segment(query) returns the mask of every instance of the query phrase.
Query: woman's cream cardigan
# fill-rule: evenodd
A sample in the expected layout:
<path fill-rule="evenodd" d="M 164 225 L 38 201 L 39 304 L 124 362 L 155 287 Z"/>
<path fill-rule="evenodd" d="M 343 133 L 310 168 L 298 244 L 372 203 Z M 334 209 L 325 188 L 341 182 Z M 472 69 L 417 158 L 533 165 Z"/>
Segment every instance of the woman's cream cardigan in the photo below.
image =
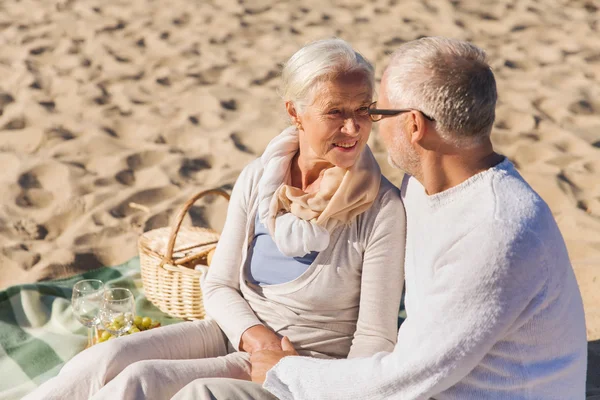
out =
<path fill-rule="evenodd" d="M 208 315 L 215 319 L 236 350 L 243 332 L 254 325 L 263 324 L 282 336 L 288 336 L 301 355 L 325 358 L 336 358 L 368 356 L 381 351 L 393 351 L 397 335 L 397 318 L 404 277 L 405 213 L 398 189 L 382 176 L 379 194 L 372 206 L 350 223 L 333 230 L 329 247 L 320 253 L 305 273 L 291 282 L 260 287 L 252 284 L 246 280 L 245 266 L 248 247 L 252 242 L 257 205 L 257 186 L 264 170 L 259 158 L 243 170 L 232 192 L 226 223 L 210 268 L 203 285 L 204 303 Z"/>

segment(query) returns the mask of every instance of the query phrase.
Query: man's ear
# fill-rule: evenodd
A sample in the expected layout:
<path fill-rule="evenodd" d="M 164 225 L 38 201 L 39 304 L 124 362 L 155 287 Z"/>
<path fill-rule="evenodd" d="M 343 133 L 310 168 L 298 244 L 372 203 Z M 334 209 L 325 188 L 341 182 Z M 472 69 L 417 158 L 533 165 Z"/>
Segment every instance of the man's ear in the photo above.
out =
<path fill-rule="evenodd" d="M 427 122 L 421 112 L 414 110 L 416 111 L 411 111 L 409 121 L 410 142 L 413 144 L 420 142 L 424 137 L 427 131 Z"/>

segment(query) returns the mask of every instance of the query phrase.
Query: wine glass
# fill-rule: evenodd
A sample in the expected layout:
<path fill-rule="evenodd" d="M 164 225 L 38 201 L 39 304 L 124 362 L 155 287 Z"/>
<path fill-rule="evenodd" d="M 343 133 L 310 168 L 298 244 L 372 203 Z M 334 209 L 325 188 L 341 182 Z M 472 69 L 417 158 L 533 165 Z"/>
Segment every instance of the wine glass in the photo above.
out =
<path fill-rule="evenodd" d="M 123 288 L 112 288 L 104 290 L 100 314 L 100 318 L 105 330 L 115 336 L 120 336 L 131 328 L 133 324 L 135 315 L 135 302 L 133 294 L 129 289 Z"/>
<path fill-rule="evenodd" d="M 99 314 L 101 306 L 104 289 L 104 285 L 101 280 L 93 279 L 87 279 L 76 282 L 73 288 L 71 301 L 73 313 L 80 323 L 87 327 L 88 335 L 88 347 L 93 344 L 93 338 L 95 334 L 95 329 L 100 320 Z"/>

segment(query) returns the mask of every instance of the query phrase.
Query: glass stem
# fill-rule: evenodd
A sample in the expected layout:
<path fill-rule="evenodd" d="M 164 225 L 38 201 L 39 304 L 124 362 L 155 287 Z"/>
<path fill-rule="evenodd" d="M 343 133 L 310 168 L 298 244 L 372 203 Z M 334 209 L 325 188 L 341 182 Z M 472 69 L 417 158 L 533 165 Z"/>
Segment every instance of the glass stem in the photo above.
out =
<path fill-rule="evenodd" d="M 91 347 L 93 344 L 94 332 L 95 326 L 91 326 L 93 327 L 88 327 L 88 343 L 87 347 Z"/>

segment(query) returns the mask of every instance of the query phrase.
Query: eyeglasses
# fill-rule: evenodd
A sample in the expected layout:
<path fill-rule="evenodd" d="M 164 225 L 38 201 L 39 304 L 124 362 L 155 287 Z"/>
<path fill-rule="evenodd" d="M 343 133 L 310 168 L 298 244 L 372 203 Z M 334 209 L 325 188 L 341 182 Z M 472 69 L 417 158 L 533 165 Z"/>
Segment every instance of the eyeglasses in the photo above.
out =
<path fill-rule="evenodd" d="M 373 122 L 377 122 L 384 118 L 400 115 L 400 114 L 412 111 L 417 111 L 421 113 L 425 118 L 431 121 L 435 122 L 435 119 L 431 117 L 419 110 L 410 108 L 408 109 L 376 109 L 377 103 L 378 102 L 374 102 L 370 104 L 368 109 L 368 113 L 370 117 Z"/>

